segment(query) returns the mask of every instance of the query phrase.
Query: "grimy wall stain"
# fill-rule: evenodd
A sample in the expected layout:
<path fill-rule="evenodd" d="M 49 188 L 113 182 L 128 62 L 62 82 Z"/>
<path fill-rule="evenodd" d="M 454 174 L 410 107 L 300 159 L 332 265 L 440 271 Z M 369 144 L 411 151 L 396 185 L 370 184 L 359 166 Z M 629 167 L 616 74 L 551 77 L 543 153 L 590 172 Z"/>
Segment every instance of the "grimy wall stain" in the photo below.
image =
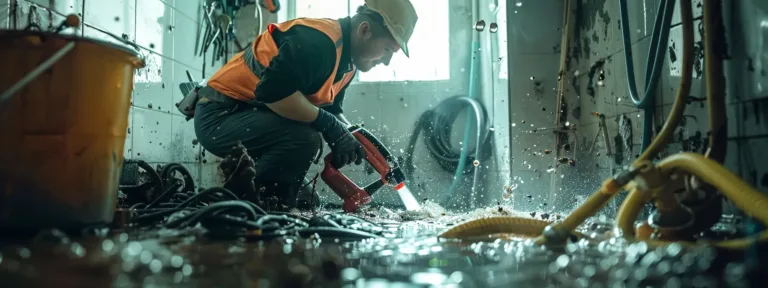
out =
<path fill-rule="evenodd" d="M 617 0 L 578 0 L 578 28 L 572 43 L 576 43 L 569 56 L 573 58 L 570 70 L 571 87 L 578 100 L 581 117 L 572 118 L 577 127 L 579 141 L 583 143 L 577 150 L 579 169 L 570 170 L 561 183 L 564 193 L 561 203 L 571 203 L 593 192 L 599 182 L 633 161 L 639 155 L 643 120 L 642 112 L 635 108 L 629 97 L 619 12 Z M 768 124 L 764 116 L 768 111 L 767 90 L 768 77 L 757 68 L 756 62 L 766 63 L 768 52 L 768 43 L 767 29 L 759 28 L 761 21 L 768 21 L 768 4 L 763 1 L 737 1 L 732 7 L 726 7 L 726 26 L 728 47 L 726 61 L 728 136 L 728 154 L 724 165 L 761 190 L 768 191 L 768 164 L 754 159 L 768 159 Z M 701 153 L 706 150 L 708 132 L 704 70 L 704 36 L 701 0 L 694 0 L 694 56 L 693 85 L 683 119 L 662 157 L 682 151 Z M 677 10 L 672 26 L 656 100 L 656 115 L 653 129 L 658 132 L 670 111 L 680 80 L 682 53 L 682 29 Z M 637 86 L 641 88 L 644 84 L 645 65 L 652 27 L 659 1 L 640 0 L 636 3 L 630 0 L 629 15 Z M 599 119 L 591 115 L 594 111 L 607 117 L 606 124 L 614 155 L 607 155 L 603 140 L 596 137 L 599 132 Z M 617 207 L 615 202 L 608 207 L 609 212 L 615 211 Z M 645 24 L 650 27 L 631 27 Z"/>

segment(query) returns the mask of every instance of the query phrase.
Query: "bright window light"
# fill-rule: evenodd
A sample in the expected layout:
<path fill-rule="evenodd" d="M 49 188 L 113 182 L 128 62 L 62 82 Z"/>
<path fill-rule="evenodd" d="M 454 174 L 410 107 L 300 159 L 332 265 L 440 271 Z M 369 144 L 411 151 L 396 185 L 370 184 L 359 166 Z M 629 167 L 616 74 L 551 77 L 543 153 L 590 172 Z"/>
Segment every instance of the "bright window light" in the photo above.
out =
<path fill-rule="evenodd" d="M 419 16 L 415 30 L 409 42 L 410 58 L 406 57 L 402 52 L 395 54 L 391 60 L 389 66 L 380 65 L 368 72 L 359 74 L 357 79 L 362 82 L 418 81 L 425 81 L 448 80 L 450 76 L 449 37 L 449 0 L 411 0 Z M 355 13 L 357 7 L 364 4 L 364 0 L 296 0 L 296 17 L 335 18 L 342 18 Z"/>
<path fill-rule="evenodd" d="M 349 0 L 295 0 L 295 14 L 297 18 L 329 18 L 336 19 L 346 17 L 348 16 Z"/>

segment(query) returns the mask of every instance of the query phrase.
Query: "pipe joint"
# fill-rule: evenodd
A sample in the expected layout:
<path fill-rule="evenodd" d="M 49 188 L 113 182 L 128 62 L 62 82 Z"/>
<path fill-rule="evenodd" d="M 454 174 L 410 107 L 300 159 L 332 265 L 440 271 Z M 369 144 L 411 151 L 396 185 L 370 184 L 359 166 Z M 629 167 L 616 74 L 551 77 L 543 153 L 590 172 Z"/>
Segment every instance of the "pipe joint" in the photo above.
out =
<path fill-rule="evenodd" d="M 560 225 L 554 224 L 550 224 L 544 228 L 542 232 L 542 236 L 546 239 L 546 243 L 551 244 L 564 244 L 569 238 L 572 234 L 567 229 L 563 229 Z"/>
<path fill-rule="evenodd" d="M 652 212 L 648 219 L 648 224 L 655 230 L 659 232 L 663 235 L 679 235 L 685 233 L 679 233 L 691 227 L 695 221 L 695 217 L 693 211 L 689 208 L 678 204 L 675 209 L 664 211 L 660 209 Z"/>
<path fill-rule="evenodd" d="M 652 162 L 648 161 L 642 161 L 635 164 L 635 170 L 636 176 L 633 180 L 636 184 L 638 189 L 652 191 L 656 191 L 663 190 L 665 183 L 665 178 L 661 172 Z"/>

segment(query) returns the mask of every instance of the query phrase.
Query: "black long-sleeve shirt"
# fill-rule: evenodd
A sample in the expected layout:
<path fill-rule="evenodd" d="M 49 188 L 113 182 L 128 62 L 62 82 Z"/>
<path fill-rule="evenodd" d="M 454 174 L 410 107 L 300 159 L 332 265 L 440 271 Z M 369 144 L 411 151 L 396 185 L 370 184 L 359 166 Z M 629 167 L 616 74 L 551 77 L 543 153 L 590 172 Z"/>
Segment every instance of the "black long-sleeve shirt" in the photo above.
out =
<path fill-rule="evenodd" d="M 336 61 L 336 45 L 325 33 L 307 26 L 297 25 L 285 31 L 275 30 L 272 35 L 279 49 L 278 53 L 262 73 L 260 82 L 255 91 L 257 99 L 265 103 L 272 103 L 283 99 L 298 91 L 306 95 L 314 94 L 322 87 L 333 71 Z M 340 81 L 344 74 L 352 70 L 350 38 L 350 31 L 351 19 L 348 17 L 339 19 L 342 31 L 342 52 L 337 73 L 333 82 Z M 342 106 L 346 89 L 350 84 L 346 84 L 337 94 L 332 104 L 320 108 L 334 114 L 339 114 L 343 112 Z"/>

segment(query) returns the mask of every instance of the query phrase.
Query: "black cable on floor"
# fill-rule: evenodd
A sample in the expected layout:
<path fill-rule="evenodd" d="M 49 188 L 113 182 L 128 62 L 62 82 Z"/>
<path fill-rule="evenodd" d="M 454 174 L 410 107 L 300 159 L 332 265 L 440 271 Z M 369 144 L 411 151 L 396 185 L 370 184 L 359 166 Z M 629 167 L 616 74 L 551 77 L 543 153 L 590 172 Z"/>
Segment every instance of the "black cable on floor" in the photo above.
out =
<path fill-rule="evenodd" d="M 134 225 L 156 225 L 160 221 L 162 227 L 170 229 L 180 229 L 200 226 L 206 229 L 207 235 L 213 238 L 226 238 L 245 237 L 252 240 L 266 240 L 286 236 L 296 236 L 307 237 L 311 235 L 349 239 L 359 239 L 379 237 L 384 230 L 381 226 L 360 218 L 349 215 L 339 214 L 332 214 L 314 217 L 310 219 L 297 215 L 281 212 L 267 212 L 257 205 L 249 201 L 239 199 L 234 193 L 223 187 L 213 187 L 195 194 L 179 191 L 181 180 L 172 185 L 159 197 L 149 205 L 140 205 L 148 208 L 135 210 L 140 215 L 133 220 Z"/>
<path fill-rule="evenodd" d="M 166 187 L 172 185 L 175 181 L 174 172 L 178 172 L 182 176 L 183 180 L 183 192 L 195 192 L 195 185 L 194 180 L 191 174 L 183 165 L 176 163 L 169 163 L 164 165 L 159 173 L 162 178 L 163 183 Z"/>

